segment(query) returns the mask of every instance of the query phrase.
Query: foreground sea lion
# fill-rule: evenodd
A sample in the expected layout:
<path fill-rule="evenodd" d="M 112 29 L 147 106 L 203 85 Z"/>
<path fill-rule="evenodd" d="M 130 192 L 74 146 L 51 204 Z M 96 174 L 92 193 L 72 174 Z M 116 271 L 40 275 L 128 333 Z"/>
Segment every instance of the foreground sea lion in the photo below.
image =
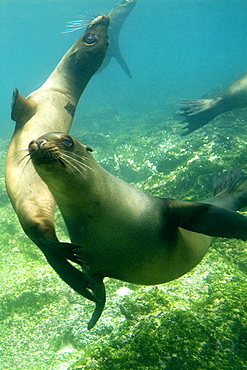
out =
<path fill-rule="evenodd" d="M 154 197 L 145 193 L 107 172 L 96 162 L 90 153 L 91 149 L 71 136 L 61 133 L 47 133 L 29 144 L 29 153 L 35 168 L 42 179 L 47 185 L 54 197 L 64 219 L 72 242 L 82 247 L 73 247 L 74 257 L 82 267 L 85 274 L 96 283 L 95 288 L 103 298 L 104 292 L 103 277 L 109 277 L 137 284 L 153 285 L 163 283 L 177 278 L 189 271 L 199 263 L 212 243 L 214 237 L 238 238 L 243 240 L 247 240 L 247 218 L 234 211 L 247 205 L 247 179 L 234 190 L 235 182 L 230 179 L 225 189 L 218 186 L 219 194 L 211 199 L 201 203 L 190 202 Z M 97 305 L 87 328 L 92 328 L 100 316 L 104 306 Z"/>
<path fill-rule="evenodd" d="M 205 125 L 211 121 L 216 117 L 222 113 L 236 109 L 245 108 L 247 107 L 247 72 L 242 74 L 224 89 L 223 89 L 221 93 L 214 98 L 210 99 L 186 99 L 182 100 L 183 105 L 181 108 L 180 115 L 185 116 L 183 123 L 188 123 L 184 128 L 188 130 L 182 134 L 183 136 L 187 135 L 192 132 Z"/>
<path fill-rule="evenodd" d="M 21 224 L 25 232 L 44 253 L 48 261 L 64 281 L 81 294 L 85 295 L 93 301 L 97 301 L 94 295 L 88 288 L 93 286 L 93 282 L 86 280 L 84 274 L 68 263 L 66 257 L 73 258 L 71 244 L 61 243 L 57 239 L 54 226 L 54 200 L 48 188 L 35 171 L 32 163 L 26 156 L 26 149 L 33 138 L 52 130 L 61 130 L 67 133 L 70 128 L 78 101 L 82 93 L 90 79 L 100 66 L 106 54 L 108 42 L 107 32 L 109 24 L 109 17 L 101 16 L 91 21 L 85 32 L 64 56 L 50 76 L 40 88 L 32 93 L 26 98 L 22 97 L 16 89 L 13 96 L 12 111 L 12 118 L 17 124 L 8 150 L 6 164 L 6 186 L 9 197 Z"/>

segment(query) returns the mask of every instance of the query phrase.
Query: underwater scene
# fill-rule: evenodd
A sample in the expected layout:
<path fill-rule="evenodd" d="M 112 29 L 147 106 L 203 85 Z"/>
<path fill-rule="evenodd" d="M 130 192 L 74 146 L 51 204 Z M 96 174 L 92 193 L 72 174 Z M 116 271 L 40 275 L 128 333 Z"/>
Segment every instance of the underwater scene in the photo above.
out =
<path fill-rule="evenodd" d="M 116 369 L 209 370 L 247 369 L 247 171 L 246 167 L 247 117 L 247 8 L 245 0 L 0 0 L 1 83 L 0 192 L 1 221 L 0 234 L 0 370 L 7 370 L 103 370 Z M 53 210 L 53 197 L 57 204 Z"/>

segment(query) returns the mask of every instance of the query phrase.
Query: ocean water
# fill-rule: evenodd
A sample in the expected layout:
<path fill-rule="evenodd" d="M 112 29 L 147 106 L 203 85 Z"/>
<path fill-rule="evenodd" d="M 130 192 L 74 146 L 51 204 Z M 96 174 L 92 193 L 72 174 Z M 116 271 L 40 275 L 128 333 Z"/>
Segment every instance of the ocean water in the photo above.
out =
<path fill-rule="evenodd" d="M 246 1 L 234 0 L 183 1 L 175 0 L 140 0 L 124 24 L 120 39 L 121 50 L 133 75 L 133 80 L 128 80 L 114 59 L 107 70 L 94 77 L 84 94 L 79 109 L 84 110 L 92 106 L 116 107 L 122 109 L 149 111 L 151 107 L 162 108 L 172 101 L 175 111 L 178 99 L 199 97 L 216 86 L 225 86 L 246 69 L 247 52 L 245 47 L 246 21 Z M 9 119 L 11 95 L 14 85 L 25 96 L 41 85 L 54 68 L 67 49 L 80 35 L 79 31 L 68 34 L 61 33 L 66 29 L 66 23 L 81 15 L 96 14 L 113 8 L 114 1 L 71 1 L 1 1 L 0 39 L 2 52 L 1 65 L 1 100 L 2 132 L 3 138 L 13 130 L 13 124 Z"/>
<path fill-rule="evenodd" d="M 38 248 L 28 240 L 21 228 L 7 197 L 4 184 L 4 164 L 7 147 L 14 129 L 14 123 L 10 118 L 11 91 L 16 86 L 24 97 L 41 86 L 64 54 L 84 30 L 65 33 L 67 22 L 80 18 L 91 20 L 93 16 L 110 11 L 117 1 L 110 0 L 38 1 L 0 0 L 0 26 L 1 60 L 0 89 L 1 105 L 0 200 L 1 214 L 0 249 L 0 368 L 21 370 L 110 369 L 241 369 L 247 369 L 247 329 L 246 298 L 247 250 L 246 243 L 238 240 L 217 240 L 201 263 L 191 272 L 173 282 L 155 287 L 140 287 L 106 278 L 107 304 L 99 323 L 91 332 L 85 328 L 93 308 L 92 304 L 76 294 L 59 279 L 47 263 Z M 219 91 L 247 69 L 246 25 L 247 9 L 246 0 L 139 0 L 123 26 L 119 40 L 120 48 L 131 71 L 132 80 L 126 76 L 114 58 L 106 69 L 92 78 L 79 102 L 71 131 L 75 136 L 94 149 L 94 157 L 111 173 L 155 196 L 183 199 L 205 199 L 212 195 L 212 179 L 214 171 L 241 168 L 246 176 L 246 151 L 247 129 L 246 108 L 223 115 L 187 137 L 182 137 L 181 120 L 177 114 L 180 99 L 197 98 Z M 57 229 L 61 240 L 68 239 L 61 217 L 56 210 Z"/>

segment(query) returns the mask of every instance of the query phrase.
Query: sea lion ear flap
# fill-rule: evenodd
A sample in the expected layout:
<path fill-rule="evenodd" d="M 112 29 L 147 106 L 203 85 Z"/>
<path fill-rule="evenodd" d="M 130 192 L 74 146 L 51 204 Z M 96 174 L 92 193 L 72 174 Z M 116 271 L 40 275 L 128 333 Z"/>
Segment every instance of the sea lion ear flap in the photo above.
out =
<path fill-rule="evenodd" d="M 35 114 L 36 108 L 36 102 L 33 100 L 24 98 L 19 92 L 17 88 L 14 88 L 11 107 L 12 108 L 11 113 L 11 119 L 17 122 L 17 123 L 24 124 Z"/>
<path fill-rule="evenodd" d="M 200 233 L 214 237 L 220 237 L 233 238 L 247 240 L 247 218 L 236 212 L 222 207 L 218 207 L 210 204 L 204 203 L 186 202 L 174 200 L 168 200 L 167 203 L 169 216 L 167 220 L 171 227 L 175 224 L 179 227 L 195 232 Z"/>

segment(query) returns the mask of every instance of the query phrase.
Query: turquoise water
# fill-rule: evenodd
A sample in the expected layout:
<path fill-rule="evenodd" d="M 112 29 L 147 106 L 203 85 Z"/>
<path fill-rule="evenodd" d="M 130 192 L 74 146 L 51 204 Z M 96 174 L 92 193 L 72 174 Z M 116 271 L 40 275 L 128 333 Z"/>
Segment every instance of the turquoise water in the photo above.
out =
<path fill-rule="evenodd" d="M 245 47 L 246 23 L 246 1 L 232 0 L 183 1 L 175 0 L 140 0 L 124 24 L 120 39 L 120 46 L 134 78 L 129 82 L 114 59 L 108 69 L 93 79 L 81 99 L 83 111 L 92 106 L 104 106 L 135 110 L 139 109 L 162 108 L 169 103 L 176 111 L 178 98 L 186 98 L 199 97 L 216 86 L 224 86 L 231 82 L 236 76 L 246 70 L 247 51 Z M 61 33 L 66 29 L 66 23 L 81 15 L 94 14 L 111 9 L 115 1 L 75 1 L 1 1 L 0 43 L 2 52 L 0 93 L 2 97 L 1 112 L 4 136 L 12 132 L 12 124 L 9 120 L 10 101 L 13 87 L 17 86 L 21 93 L 25 96 L 42 84 L 67 49 L 79 36 L 79 31 L 68 34 Z"/>
<path fill-rule="evenodd" d="M 25 236 L 9 203 L 4 186 L 4 163 L 7 146 L 15 125 L 10 118 L 10 104 L 13 86 L 17 86 L 22 95 L 26 96 L 41 85 L 53 70 L 62 56 L 80 35 L 81 31 L 65 33 L 66 23 L 80 16 L 86 17 L 110 10 L 115 1 L 0 1 L 0 14 L 1 72 L 0 77 L 1 113 L 0 192 L 1 220 L 0 249 L 0 368 L 24 370 L 107 369 L 232 369 L 247 369 L 246 345 L 247 334 L 246 298 L 247 244 L 236 240 L 218 239 L 201 263 L 191 272 L 173 282 L 155 287 L 140 287 L 106 278 L 107 304 L 101 319 L 92 331 L 87 331 L 86 326 L 94 305 L 74 292 L 60 280 L 47 263 L 38 248 Z M 107 69 L 92 78 L 78 105 L 72 131 L 75 136 L 94 149 L 94 156 L 109 172 L 156 196 L 198 200 L 211 196 L 213 172 L 240 167 L 246 172 L 246 142 L 247 138 L 246 109 L 226 114 L 186 138 L 181 138 L 182 127 L 176 114 L 181 98 L 199 98 L 206 93 L 222 88 L 247 69 L 246 24 L 247 9 L 245 0 L 139 0 L 124 24 L 120 38 L 120 47 L 133 76 L 130 80 L 113 58 Z M 61 240 L 68 240 L 61 217 L 56 211 L 57 230 Z"/>

